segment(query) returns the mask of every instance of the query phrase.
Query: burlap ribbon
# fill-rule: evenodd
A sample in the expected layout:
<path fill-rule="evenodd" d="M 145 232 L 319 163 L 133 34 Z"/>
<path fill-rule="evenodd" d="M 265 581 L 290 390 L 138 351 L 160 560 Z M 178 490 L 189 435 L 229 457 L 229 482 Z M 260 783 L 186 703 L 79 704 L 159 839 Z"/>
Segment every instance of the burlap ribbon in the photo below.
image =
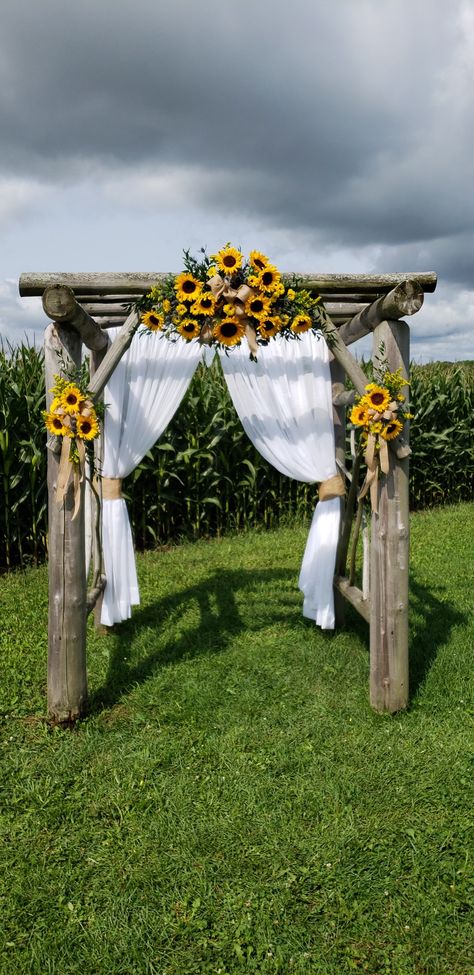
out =
<path fill-rule="evenodd" d="M 122 478 L 106 477 L 102 477 L 102 496 L 103 500 L 122 500 Z"/>
<path fill-rule="evenodd" d="M 74 508 L 72 518 L 73 521 L 79 512 L 81 496 L 81 485 L 85 476 L 85 465 L 86 459 L 84 442 L 78 438 L 76 440 L 76 446 L 79 460 L 72 460 L 70 455 L 71 445 L 71 440 L 68 436 L 63 436 L 56 489 L 56 501 L 59 506 L 64 502 L 72 477 L 74 504 Z"/>
<path fill-rule="evenodd" d="M 209 286 L 217 301 L 222 300 L 226 303 L 232 304 L 234 308 L 234 312 L 235 316 L 241 318 L 242 322 L 245 326 L 245 333 L 252 356 L 257 354 L 258 348 L 255 331 L 244 312 L 244 306 L 249 297 L 255 294 L 254 290 L 245 283 L 236 289 L 232 288 L 227 279 L 223 279 L 220 275 L 216 275 L 209 279 Z M 206 342 L 207 338 L 205 336 L 202 341 Z"/>
<path fill-rule="evenodd" d="M 389 460 L 388 444 L 386 440 L 378 435 L 369 434 L 366 448 L 364 454 L 364 459 L 367 466 L 367 471 L 365 479 L 358 496 L 359 501 L 364 498 L 369 491 L 372 511 L 378 514 L 378 482 L 379 470 L 388 475 L 390 469 Z"/>
<path fill-rule="evenodd" d="M 320 483 L 318 491 L 319 495 L 319 501 L 323 501 L 344 496 L 345 492 L 345 487 L 344 480 L 340 474 L 337 474 Z"/>

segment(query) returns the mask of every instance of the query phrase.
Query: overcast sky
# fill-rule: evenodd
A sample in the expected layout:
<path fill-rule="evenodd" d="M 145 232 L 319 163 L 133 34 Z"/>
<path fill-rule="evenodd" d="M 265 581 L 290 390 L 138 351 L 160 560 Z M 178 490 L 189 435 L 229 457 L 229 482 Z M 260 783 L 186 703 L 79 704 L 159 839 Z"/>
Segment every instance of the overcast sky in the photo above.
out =
<path fill-rule="evenodd" d="M 35 334 L 39 342 L 46 323 L 39 300 L 18 298 L 18 277 L 22 271 L 180 270 L 183 248 L 216 250 L 229 240 L 246 251 L 260 248 L 285 271 L 437 271 L 439 282 L 435 295 L 426 295 L 424 309 L 412 319 L 412 350 L 415 360 L 474 358 L 474 94 L 474 0 L 200 0 L 0 0 L 0 333 L 14 342 Z"/>

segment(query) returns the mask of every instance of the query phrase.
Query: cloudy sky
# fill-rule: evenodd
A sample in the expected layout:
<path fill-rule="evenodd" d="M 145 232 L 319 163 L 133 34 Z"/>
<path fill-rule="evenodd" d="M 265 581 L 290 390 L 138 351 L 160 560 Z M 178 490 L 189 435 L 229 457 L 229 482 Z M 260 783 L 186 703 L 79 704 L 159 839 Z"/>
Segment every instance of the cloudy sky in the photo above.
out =
<path fill-rule="evenodd" d="M 182 248 L 215 250 L 229 240 L 245 249 L 263 249 L 284 271 L 437 271 L 439 286 L 412 321 L 412 349 L 415 360 L 474 358 L 474 94 L 474 0 L 200 0 L 0 0 L 0 333 L 12 341 L 41 334 L 46 323 L 39 300 L 18 298 L 17 282 L 21 271 L 180 270 Z"/>

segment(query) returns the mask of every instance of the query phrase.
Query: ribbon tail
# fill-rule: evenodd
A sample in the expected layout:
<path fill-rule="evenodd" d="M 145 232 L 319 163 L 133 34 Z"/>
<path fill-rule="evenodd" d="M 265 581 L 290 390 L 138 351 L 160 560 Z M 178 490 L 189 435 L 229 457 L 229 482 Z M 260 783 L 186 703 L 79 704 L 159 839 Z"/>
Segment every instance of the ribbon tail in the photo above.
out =
<path fill-rule="evenodd" d="M 81 499 L 81 484 L 84 480 L 85 476 L 85 470 L 86 460 L 84 442 L 78 438 L 77 443 L 77 447 L 79 458 L 79 463 L 75 466 L 73 478 L 74 490 L 74 509 L 71 521 L 74 521 L 79 512 Z"/>
<path fill-rule="evenodd" d="M 59 507 L 63 503 L 66 493 L 72 471 L 72 463 L 70 459 L 70 452 L 71 442 L 69 438 L 64 435 L 62 442 L 57 481 L 56 490 L 56 501 Z"/>
<path fill-rule="evenodd" d="M 248 321 L 247 321 L 245 325 L 245 333 L 250 350 L 251 354 L 256 357 L 258 351 L 258 347 L 255 330 L 252 327 Z"/>
<path fill-rule="evenodd" d="M 380 437 L 380 448 L 379 452 L 380 462 L 380 468 L 384 474 L 388 474 L 390 467 L 389 462 L 389 458 L 388 445 L 386 440 Z"/>
<path fill-rule="evenodd" d="M 378 466 L 376 466 L 370 486 L 370 492 L 371 506 L 373 513 L 378 514 Z"/>

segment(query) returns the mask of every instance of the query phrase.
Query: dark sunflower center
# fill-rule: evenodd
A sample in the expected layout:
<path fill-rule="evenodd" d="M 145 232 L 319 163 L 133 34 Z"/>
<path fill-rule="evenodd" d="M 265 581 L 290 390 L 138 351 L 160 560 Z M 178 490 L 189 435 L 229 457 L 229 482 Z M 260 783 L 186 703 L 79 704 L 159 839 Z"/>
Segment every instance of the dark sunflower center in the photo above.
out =
<path fill-rule="evenodd" d="M 258 312 L 262 311 L 263 307 L 263 303 L 260 299 L 256 299 L 251 302 L 251 308 L 252 312 Z"/>
<path fill-rule="evenodd" d="M 372 394 L 371 399 L 373 404 L 376 405 L 380 405 L 384 400 L 384 394 L 377 392 L 376 392 Z"/>
<path fill-rule="evenodd" d="M 156 315 L 151 314 L 149 318 L 149 322 L 154 325 L 155 325 L 159 324 L 159 320 Z"/>
<path fill-rule="evenodd" d="M 188 333 L 190 333 L 194 332 L 194 326 L 192 323 L 188 323 L 183 326 L 184 331 Z"/>
<path fill-rule="evenodd" d="M 54 427 L 58 429 L 61 429 L 62 425 L 62 423 L 60 419 L 58 418 L 54 418 L 53 423 Z"/>
<path fill-rule="evenodd" d="M 264 285 L 270 285 L 273 281 L 273 272 L 269 271 L 267 271 L 263 274 L 261 279 Z"/>
<path fill-rule="evenodd" d="M 209 297 L 205 297 L 201 299 L 201 306 L 204 308 L 208 308 L 212 306 L 212 301 Z"/>
<path fill-rule="evenodd" d="M 273 323 L 270 321 L 265 321 L 262 326 L 264 331 L 271 331 L 273 328 Z"/>
<path fill-rule="evenodd" d="M 236 262 L 236 258 L 232 255 L 226 255 L 223 259 L 223 261 L 224 265 L 228 268 L 232 268 L 235 266 Z"/>
<path fill-rule="evenodd" d="M 183 291 L 188 294 L 192 294 L 195 290 L 196 289 L 196 285 L 193 281 L 189 281 L 189 280 L 184 282 L 183 287 Z"/>
<path fill-rule="evenodd" d="M 92 428 L 91 422 L 87 421 L 83 421 L 81 425 L 82 432 L 86 434 L 90 433 Z"/>
<path fill-rule="evenodd" d="M 224 322 L 221 326 L 221 333 L 224 337 L 229 338 L 233 337 L 237 332 L 237 325 L 232 322 Z"/>
<path fill-rule="evenodd" d="M 388 433 L 392 433 L 393 431 L 397 429 L 395 424 L 392 423 L 388 425 L 387 430 Z"/>
<path fill-rule="evenodd" d="M 265 265 L 261 259 L 257 258 L 256 258 L 254 262 L 256 267 L 258 267 L 262 271 L 265 266 Z"/>
<path fill-rule="evenodd" d="M 76 394 L 72 393 L 69 393 L 67 397 L 67 402 L 69 405 L 73 405 L 77 403 L 77 398 Z"/>

